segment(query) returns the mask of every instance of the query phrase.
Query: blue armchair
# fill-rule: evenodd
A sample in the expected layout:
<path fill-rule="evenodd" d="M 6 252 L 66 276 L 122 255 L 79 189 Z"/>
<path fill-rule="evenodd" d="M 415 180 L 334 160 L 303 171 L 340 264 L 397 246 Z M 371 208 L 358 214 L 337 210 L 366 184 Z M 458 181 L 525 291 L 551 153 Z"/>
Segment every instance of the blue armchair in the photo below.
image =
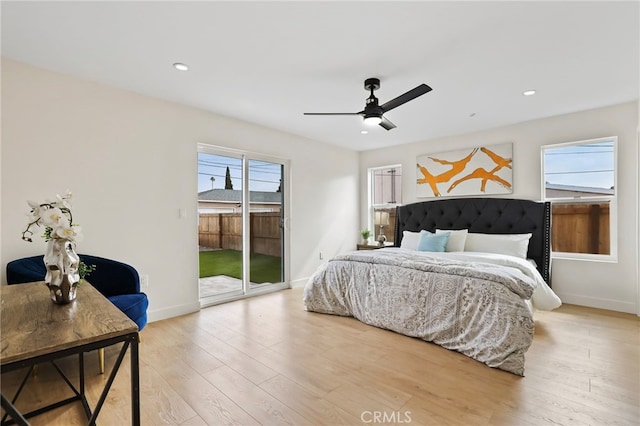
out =
<path fill-rule="evenodd" d="M 90 255 L 80 254 L 80 258 L 86 265 L 95 265 L 96 269 L 86 278 L 90 283 L 133 321 L 138 325 L 138 330 L 141 331 L 147 323 L 147 317 L 148 299 L 145 293 L 140 291 L 140 282 L 138 273 L 132 266 L 118 261 Z M 8 285 L 37 281 L 43 281 L 46 274 L 46 267 L 43 261 L 43 255 L 17 259 L 9 262 L 6 268 Z M 100 350 L 100 371 L 104 373 L 104 352 Z"/>

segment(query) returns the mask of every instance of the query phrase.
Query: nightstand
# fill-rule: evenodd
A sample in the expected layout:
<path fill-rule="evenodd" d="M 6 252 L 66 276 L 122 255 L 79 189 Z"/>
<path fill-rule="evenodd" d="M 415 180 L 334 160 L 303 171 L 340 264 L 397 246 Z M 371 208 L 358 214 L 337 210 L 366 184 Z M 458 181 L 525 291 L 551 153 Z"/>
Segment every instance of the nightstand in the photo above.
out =
<path fill-rule="evenodd" d="M 391 244 L 385 244 L 384 246 L 380 246 L 377 244 L 359 244 L 361 243 L 357 244 L 357 250 L 374 250 L 386 247 L 390 247 L 393 245 Z"/>

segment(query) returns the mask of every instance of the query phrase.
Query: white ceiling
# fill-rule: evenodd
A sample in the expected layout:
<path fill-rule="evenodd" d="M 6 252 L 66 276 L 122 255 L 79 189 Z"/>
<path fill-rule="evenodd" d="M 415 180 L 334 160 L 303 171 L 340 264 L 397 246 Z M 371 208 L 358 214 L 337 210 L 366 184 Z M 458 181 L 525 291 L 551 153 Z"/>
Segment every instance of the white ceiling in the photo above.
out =
<path fill-rule="evenodd" d="M 640 2 L 628 2 L 374 2 L 179 2 L 1 2 L 2 55 L 27 63 L 179 103 L 332 144 L 363 150 L 453 135 L 639 99 Z M 376 93 L 382 104 L 424 82 L 434 90 L 384 115 L 399 127 L 388 132 L 377 125 L 366 136 L 359 133 L 365 127 L 359 116 L 304 117 L 302 112 L 356 112 L 363 109 L 367 95 L 362 82 L 371 76 L 381 78 L 381 88 Z M 187 63 L 191 70 L 181 73 L 172 67 L 173 62 Z M 536 89 L 536 96 L 524 97 L 523 90 Z"/>

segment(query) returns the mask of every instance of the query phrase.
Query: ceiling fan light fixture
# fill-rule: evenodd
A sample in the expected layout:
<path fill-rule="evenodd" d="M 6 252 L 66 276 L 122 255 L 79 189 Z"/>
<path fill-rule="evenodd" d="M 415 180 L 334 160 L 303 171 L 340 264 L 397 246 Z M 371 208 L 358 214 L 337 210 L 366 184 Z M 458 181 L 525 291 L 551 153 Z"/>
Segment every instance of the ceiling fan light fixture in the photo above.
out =
<path fill-rule="evenodd" d="M 186 71 L 190 68 L 185 64 L 181 63 L 176 62 L 178 63 L 174 63 L 173 66 L 174 68 L 180 71 Z"/>
<path fill-rule="evenodd" d="M 381 116 L 371 115 L 369 116 L 365 116 L 364 119 L 364 123 L 367 125 L 372 126 L 379 125 L 382 121 L 382 120 Z"/>
<path fill-rule="evenodd" d="M 380 80 L 376 77 L 365 80 L 364 88 L 368 91 L 370 91 L 370 95 L 366 100 L 365 106 L 363 110 L 359 112 L 316 113 L 304 113 L 304 115 L 334 116 L 346 115 L 350 116 L 357 115 L 361 115 L 366 126 L 374 126 L 379 125 L 387 131 L 394 129 L 397 126 L 384 116 L 385 113 L 431 91 L 431 87 L 427 86 L 426 84 L 422 84 L 379 106 L 378 98 L 374 95 L 374 91 L 380 88 Z"/>

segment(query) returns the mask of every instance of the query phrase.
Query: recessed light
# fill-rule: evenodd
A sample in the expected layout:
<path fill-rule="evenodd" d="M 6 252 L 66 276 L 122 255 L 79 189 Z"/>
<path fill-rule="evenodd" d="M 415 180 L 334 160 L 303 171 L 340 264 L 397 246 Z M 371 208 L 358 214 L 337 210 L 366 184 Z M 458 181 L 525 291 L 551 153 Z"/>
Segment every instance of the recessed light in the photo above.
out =
<path fill-rule="evenodd" d="M 530 96 L 536 94 L 536 90 L 526 90 L 528 91 L 524 91 L 523 94 L 525 96 Z"/>
<path fill-rule="evenodd" d="M 361 130 L 361 132 L 359 133 L 364 134 L 368 134 L 368 131 L 366 130 Z"/>
<path fill-rule="evenodd" d="M 189 69 L 187 65 L 182 63 L 174 63 L 173 66 L 176 69 L 182 71 L 186 71 Z"/>

